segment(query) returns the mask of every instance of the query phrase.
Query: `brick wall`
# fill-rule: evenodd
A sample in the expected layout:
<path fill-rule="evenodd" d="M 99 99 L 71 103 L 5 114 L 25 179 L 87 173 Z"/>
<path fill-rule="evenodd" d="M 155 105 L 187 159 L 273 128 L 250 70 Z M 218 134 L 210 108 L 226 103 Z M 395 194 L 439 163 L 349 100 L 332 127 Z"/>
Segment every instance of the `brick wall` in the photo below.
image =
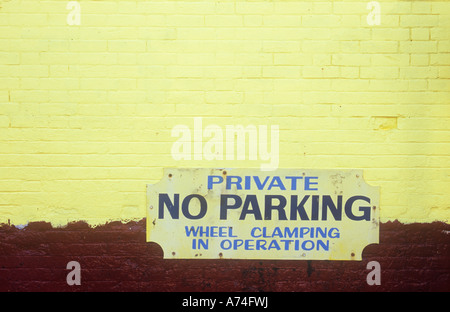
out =
<path fill-rule="evenodd" d="M 381 9 L 380 25 L 369 25 L 367 1 L 80 1 L 80 25 L 69 25 L 66 20 L 74 10 L 66 8 L 67 1 L 11 1 L 1 1 L 0 16 L 0 197 L 1 221 L 25 224 L 30 221 L 50 221 L 57 225 L 80 219 L 96 224 L 125 219 L 141 220 L 145 215 L 145 184 L 159 181 L 163 167 L 259 167 L 259 161 L 219 161 L 174 160 L 169 151 L 176 138 L 171 137 L 171 128 L 180 124 L 192 126 L 194 116 L 203 117 L 203 124 L 280 125 L 280 168 L 363 168 L 368 183 L 381 186 L 382 221 L 399 219 L 403 222 L 448 221 L 444 208 L 450 200 L 448 193 L 449 63 L 450 3 L 446 1 L 379 1 Z"/>
<path fill-rule="evenodd" d="M 380 261 L 384 275 L 381 289 L 448 290 L 448 239 L 442 230 L 448 231 L 449 171 L 450 2 L 380 0 L 380 25 L 368 23 L 374 8 L 367 8 L 368 1 L 210 1 L 143 1 L 77 1 L 81 8 L 79 26 L 75 7 L 67 7 L 68 1 L 53 0 L 45 1 L 0 1 L 0 223 L 6 224 L 1 231 L 1 286 L 3 290 L 66 289 L 64 265 L 73 258 L 79 259 L 83 269 L 83 289 L 141 289 L 252 290 L 307 290 L 309 285 L 321 290 L 341 288 L 335 274 L 341 267 L 350 274 L 338 277 L 348 281 L 349 289 L 365 289 L 365 261 L 359 263 L 337 262 L 196 261 L 161 261 L 158 247 L 144 243 L 145 185 L 159 181 L 164 167 L 259 167 L 260 160 L 175 160 L 170 150 L 175 141 L 170 132 L 177 124 L 192 127 L 194 117 L 202 117 L 204 125 L 280 125 L 280 168 L 363 169 L 365 181 L 381 188 L 382 245 L 368 248 L 366 257 Z M 92 230 L 78 223 L 67 228 L 50 228 L 78 221 L 102 227 Z M 130 281 L 122 270 L 122 266 L 135 273 Z M 121 223 L 137 221 L 130 231 Z M 212 274 L 222 277 L 220 284 Z M 420 244 L 422 236 L 428 243 Z"/>
<path fill-rule="evenodd" d="M 0 228 L 0 291 L 175 291 L 214 292 L 243 291 L 247 292 L 262 291 L 269 292 L 330 291 L 450 291 L 450 251 L 448 241 L 450 226 L 444 223 L 416 224 L 405 225 L 398 222 L 382 223 L 380 231 L 380 244 L 367 246 L 364 251 L 362 261 L 225 260 L 162 260 L 162 250 L 157 244 L 145 242 L 145 220 L 138 222 L 121 223 L 115 222 L 93 228 L 82 222 L 71 224 L 64 228 L 54 228 L 48 223 L 33 223 L 21 230 L 6 225 Z M 80 262 L 81 285 L 69 286 L 65 280 L 70 271 L 65 267 L 70 260 Z M 370 271 L 366 268 L 368 261 L 378 261 L 381 268 L 381 285 L 367 285 L 366 278 Z"/>

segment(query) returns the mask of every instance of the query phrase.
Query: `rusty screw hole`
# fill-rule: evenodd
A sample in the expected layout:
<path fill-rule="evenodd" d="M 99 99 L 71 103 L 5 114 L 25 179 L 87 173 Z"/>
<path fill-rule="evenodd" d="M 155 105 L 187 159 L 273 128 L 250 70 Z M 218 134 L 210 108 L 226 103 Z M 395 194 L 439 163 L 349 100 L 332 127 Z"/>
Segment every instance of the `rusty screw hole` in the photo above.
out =
<path fill-rule="evenodd" d="M 354 257 L 355 255 L 356 254 L 352 252 L 351 255 L 351 257 Z"/>
<path fill-rule="evenodd" d="M 169 174 L 168 177 L 171 178 L 172 176 L 172 174 Z"/>
<path fill-rule="evenodd" d="M 176 253 L 174 252 L 172 252 L 172 254 L 174 257 Z"/>
<path fill-rule="evenodd" d="M 226 175 L 227 173 L 228 172 L 224 170 L 223 173 L 223 175 Z"/>
<path fill-rule="evenodd" d="M 222 258 L 223 256 L 223 254 L 221 253 L 219 253 L 219 257 Z"/>

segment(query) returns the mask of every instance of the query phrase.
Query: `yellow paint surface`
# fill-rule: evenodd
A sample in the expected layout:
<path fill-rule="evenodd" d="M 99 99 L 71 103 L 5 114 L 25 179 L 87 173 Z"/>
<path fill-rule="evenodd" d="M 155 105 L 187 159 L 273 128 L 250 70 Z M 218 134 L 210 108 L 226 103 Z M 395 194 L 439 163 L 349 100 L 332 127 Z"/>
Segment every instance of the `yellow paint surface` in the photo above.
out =
<path fill-rule="evenodd" d="M 67 1 L 0 1 L 0 222 L 19 225 L 34 221 L 47 221 L 60 226 L 77 219 L 98 225 L 113 220 L 139 220 L 146 216 L 146 185 L 161 180 L 163 167 L 196 168 L 259 168 L 262 160 L 175 160 L 170 152 L 175 139 L 170 132 L 177 125 L 193 126 L 193 117 L 203 117 L 203 125 L 213 124 L 225 129 L 225 125 L 280 125 L 279 168 L 362 169 L 366 183 L 380 187 L 380 222 L 397 219 L 404 223 L 441 221 L 449 222 L 450 155 L 450 1 L 379 1 L 381 8 L 380 25 L 367 25 L 367 1 L 106 1 L 81 1 L 80 25 L 67 25 Z"/>

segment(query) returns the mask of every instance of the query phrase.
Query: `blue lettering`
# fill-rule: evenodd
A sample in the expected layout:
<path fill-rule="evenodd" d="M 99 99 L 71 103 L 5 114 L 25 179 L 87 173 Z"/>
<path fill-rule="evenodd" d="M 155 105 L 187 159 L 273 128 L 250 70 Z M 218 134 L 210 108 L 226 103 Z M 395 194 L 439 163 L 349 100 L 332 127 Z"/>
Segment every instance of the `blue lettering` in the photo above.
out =
<path fill-rule="evenodd" d="M 328 236 L 331 238 L 340 238 L 340 236 L 339 229 L 335 228 L 331 228 L 328 233 Z"/>
<path fill-rule="evenodd" d="M 280 177 L 276 176 L 274 176 L 268 188 L 268 190 L 271 190 L 273 186 L 278 187 L 282 190 L 286 190 L 286 189 L 281 180 Z"/>
<path fill-rule="evenodd" d="M 272 240 L 269 245 L 268 250 L 274 249 L 279 250 L 281 249 L 277 241 L 276 240 Z"/>
<path fill-rule="evenodd" d="M 283 234 L 279 227 L 275 227 L 272 234 L 272 237 L 278 237 L 283 238 Z"/>
<path fill-rule="evenodd" d="M 290 238 L 294 237 L 298 237 L 298 229 L 297 227 L 292 230 L 288 227 L 286 227 L 284 233 L 285 231 L 284 237 Z"/>
<path fill-rule="evenodd" d="M 317 250 L 319 250 L 319 246 L 320 246 L 326 251 L 330 250 L 329 249 L 329 240 L 326 241 L 326 245 L 322 240 L 317 240 Z"/>
<path fill-rule="evenodd" d="M 312 179 L 318 179 L 318 177 L 305 177 L 305 190 L 319 190 L 316 188 L 311 188 L 311 185 L 318 185 L 318 182 L 311 182 Z"/>
<path fill-rule="evenodd" d="M 219 184 L 223 182 L 223 177 L 221 176 L 208 176 L 208 189 L 212 189 L 213 188 L 213 184 Z M 215 180 L 217 181 L 214 181 Z"/>
<path fill-rule="evenodd" d="M 192 225 L 190 228 L 187 226 L 185 226 L 185 230 L 187 238 L 188 237 L 190 237 L 191 233 L 193 237 L 197 237 L 199 231 L 199 227 L 195 227 L 195 229 Z"/>
<path fill-rule="evenodd" d="M 302 238 L 310 232 L 310 228 L 305 227 L 301 227 L 300 230 L 300 236 L 298 237 Z"/>
<path fill-rule="evenodd" d="M 237 189 L 240 190 L 242 189 L 241 182 L 242 184 L 242 177 L 238 176 L 227 176 L 226 189 L 231 189 L 231 185 L 234 184 L 235 184 Z M 234 178 L 237 181 L 233 181 Z"/>
<path fill-rule="evenodd" d="M 307 250 L 308 251 L 313 249 L 314 247 L 314 242 L 310 240 L 305 240 L 307 241 L 303 241 L 301 246 L 303 250 Z M 309 247 L 306 246 L 309 245 Z"/>
<path fill-rule="evenodd" d="M 256 240 L 256 250 L 267 250 L 266 245 L 267 242 L 264 240 Z"/>
<path fill-rule="evenodd" d="M 297 176 L 287 176 L 284 178 L 292 180 L 291 181 L 291 190 L 296 190 L 297 188 L 297 181 L 298 179 L 302 179 L 304 177 L 299 176 L 295 177 Z"/>
<path fill-rule="evenodd" d="M 227 239 L 226 240 L 222 240 L 220 244 L 221 248 L 225 250 L 229 250 L 232 246 L 231 240 Z"/>
<path fill-rule="evenodd" d="M 269 176 L 266 176 L 265 180 L 264 181 L 262 185 L 261 182 L 258 176 L 253 176 L 255 182 L 258 189 L 258 190 L 262 190 L 266 184 L 269 178 Z"/>
<path fill-rule="evenodd" d="M 254 240 L 245 240 L 245 250 L 254 250 L 253 246 L 254 248 L 254 245 L 250 243 L 254 242 L 252 241 Z"/>
<path fill-rule="evenodd" d="M 234 239 L 233 249 L 236 250 L 238 250 L 236 249 L 244 244 L 244 241 L 240 239 L 236 239 L 235 241 Z"/>
<path fill-rule="evenodd" d="M 261 237 L 262 236 L 261 234 L 257 235 L 255 234 L 256 230 L 259 230 L 261 233 L 261 228 L 257 227 L 253 227 L 251 231 L 251 236 L 255 238 Z"/>

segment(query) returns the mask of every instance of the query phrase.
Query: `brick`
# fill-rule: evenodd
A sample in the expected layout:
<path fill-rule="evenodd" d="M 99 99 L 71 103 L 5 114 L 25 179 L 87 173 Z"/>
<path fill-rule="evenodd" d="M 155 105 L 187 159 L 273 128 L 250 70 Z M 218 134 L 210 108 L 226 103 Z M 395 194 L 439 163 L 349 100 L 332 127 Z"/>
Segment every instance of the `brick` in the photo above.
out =
<path fill-rule="evenodd" d="M 444 1 L 438 1 L 431 3 L 432 9 L 432 13 L 435 14 L 441 14 L 445 15 L 449 14 L 450 10 L 450 6 L 448 2 Z"/>
<path fill-rule="evenodd" d="M 357 40 L 355 41 L 364 40 L 369 40 L 371 37 L 371 30 L 366 28 L 362 28 L 354 27 L 348 28 L 334 27 L 330 26 L 331 30 L 330 32 L 331 34 L 331 38 L 333 38 L 333 40 Z"/>
<path fill-rule="evenodd" d="M 369 83 L 369 81 L 361 79 L 357 80 L 358 79 L 354 79 L 352 80 L 333 80 L 332 83 L 332 90 L 349 91 L 355 91 L 364 90 L 368 89 Z"/>
<path fill-rule="evenodd" d="M 340 77 L 345 78 L 356 78 L 360 77 L 360 69 L 357 67 L 351 67 L 347 66 L 345 67 L 341 67 L 340 70 Z"/>
<path fill-rule="evenodd" d="M 450 51 L 450 42 L 446 41 L 439 41 L 438 44 L 438 52 L 440 53 L 444 52 L 442 53 L 449 53 Z"/>
<path fill-rule="evenodd" d="M 446 31 L 447 29 L 443 27 L 438 27 L 434 28 L 430 28 L 430 39 L 435 40 L 446 40 L 450 39 L 450 34 Z"/>
<path fill-rule="evenodd" d="M 312 57 L 314 57 L 310 54 L 300 53 L 278 53 L 273 56 L 274 61 L 274 65 L 312 65 L 313 62 Z"/>
<path fill-rule="evenodd" d="M 29 14 L 25 14 L 18 13 L 14 14 L 14 18 L 10 18 L 8 24 L 11 25 L 16 25 L 41 26 L 45 26 L 47 23 L 47 15 L 42 13 Z"/>
<path fill-rule="evenodd" d="M 6 116 L 0 116 L 0 127 L 3 128 L 8 128 L 10 125 L 10 121 L 8 117 Z"/>
<path fill-rule="evenodd" d="M 360 70 L 360 77 L 363 78 L 374 78 L 383 79 L 381 78 L 391 79 L 398 78 L 399 74 L 399 68 L 395 67 L 384 67 L 379 66 L 375 67 L 361 67 Z"/>
<path fill-rule="evenodd" d="M 412 67 L 404 68 L 400 68 L 400 77 L 403 78 L 436 78 L 438 75 L 438 69 L 435 67 L 424 67 L 410 66 Z"/>
<path fill-rule="evenodd" d="M 221 27 L 225 26 L 236 27 L 243 26 L 243 17 L 240 15 L 209 15 L 204 17 L 204 24 L 208 26 Z"/>
<path fill-rule="evenodd" d="M 407 28 L 373 28 L 372 31 L 372 39 L 375 40 L 387 40 L 385 41 L 392 40 L 396 41 L 399 40 L 403 40 L 402 41 L 411 39 L 410 38 L 410 30 Z"/>
<path fill-rule="evenodd" d="M 312 12 L 315 13 L 320 14 L 324 14 L 328 13 L 328 14 L 332 13 L 332 3 L 330 2 L 313 2 L 313 7 Z"/>
<path fill-rule="evenodd" d="M 399 48 L 399 52 L 404 53 L 433 53 L 437 52 L 437 42 L 435 41 L 401 41 L 400 44 Z"/>
<path fill-rule="evenodd" d="M 332 63 L 333 65 L 356 66 L 365 66 L 370 65 L 371 60 L 370 55 L 366 54 L 334 54 L 336 55 L 332 55 Z"/>
<path fill-rule="evenodd" d="M 0 53 L 0 64 L 9 65 L 20 64 L 20 55 L 19 53 L 1 52 Z"/>
<path fill-rule="evenodd" d="M 339 67 L 335 66 L 314 67 L 312 66 L 304 66 L 302 69 L 302 76 L 306 78 L 335 78 L 340 77 L 340 71 Z"/>
<path fill-rule="evenodd" d="M 412 8 L 411 13 L 415 14 L 416 13 L 420 14 L 431 13 L 432 5 L 432 3 L 422 2 L 414 2 L 410 4 L 412 4 Z"/>
<path fill-rule="evenodd" d="M 360 44 L 360 50 L 361 52 L 374 53 L 396 53 L 398 50 L 398 43 L 394 41 L 361 41 Z"/>
<path fill-rule="evenodd" d="M 291 78 L 300 77 L 300 68 L 288 66 L 267 66 L 263 67 L 263 77 L 274 77 Z"/>
<path fill-rule="evenodd" d="M 108 42 L 105 40 L 73 40 L 75 41 L 70 41 L 69 46 L 70 51 L 81 52 L 103 52 L 107 50 Z"/>
<path fill-rule="evenodd" d="M 430 64 L 429 59 L 430 55 L 426 54 L 412 54 L 411 57 L 411 65 L 418 66 L 425 66 Z"/>
<path fill-rule="evenodd" d="M 244 94 L 242 92 L 226 91 L 214 91 L 212 92 L 206 92 L 205 97 L 206 104 L 207 103 L 222 103 L 235 104 L 242 103 Z"/>
<path fill-rule="evenodd" d="M 333 3 L 333 12 L 336 14 L 350 14 L 354 13 L 359 14 L 366 14 L 367 12 L 366 3 L 362 3 L 351 1 L 352 2 L 346 1 L 341 1 Z"/>
<path fill-rule="evenodd" d="M 265 41 L 263 42 L 262 51 L 265 52 L 297 52 L 300 50 L 300 46 L 299 42 L 293 41 Z"/>
<path fill-rule="evenodd" d="M 409 55 L 405 54 L 374 54 L 372 55 L 371 56 L 371 64 L 374 66 L 379 65 L 400 66 L 404 66 L 409 65 L 410 61 Z"/>
<path fill-rule="evenodd" d="M 318 52 L 319 51 L 322 53 L 335 53 L 340 51 L 340 49 L 339 42 L 335 41 L 319 40 L 306 40 L 302 42 L 302 50 L 303 52 L 314 53 L 314 54 Z"/>
<path fill-rule="evenodd" d="M 436 15 L 402 15 L 400 18 L 400 26 L 403 27 L 414 27 L 421 26 L 419 27 L 432 26 L 438 26 L 439 24 L 439 17 Z"/>
<path fill-rule="evenodd" d="M 266 26 L 276 26 L 281 27 L 285 26 L 300 27 L 302 23 L 302 17 L 297 15 L 264 15 L 262 20 L 263 22 L 262 24 Z"/>
<path fill-rule="evenodd" d="M 272 12 L 273 12 L 273 3 L 269 2 L 236 2 L 235 7 L 236 13 L 241 14 L 266 14 Z"/>
<path fill-rule="evenodd" d="M 108 41 L 108 51 L 115 52 L 142 52 L 146 50 L 146 42 L 141 40 L 112 40 Z"/>
<path fill-rule="evenodd" d="M 337 15 L 306 15 L 302 16 L 302 26 L 307 27 L 336 27 L 340 26 L 341 17 Z"/>
<path fill-rule="evenodd" d="M 439 78 L 450 78 L 450 66 L 441 66 L 439 69 Z"/>
<path fill-rule="evenodd" d="M 425 28 L 414 28 L 412 29 L 411 30 L 411 39 L 414 40 L 429 40 L 430 38 L 430 33 L 429 29 Z"/>
<path fill-rule="evenodd" d="M 310 2 L 277 2 L 275 3 L 274 4 L 274 12 L 280 14 L 307 14 L 311 12 L 312 8 L 312 3 Z"/>
<path fill-rule="evenodd" d="M 385 27 L 389 28 L 402 27 L 400 24 L 400 16 L 402 16 L 403 15 L 389 14 L 384 15 L 382 14 L 381 18 L 380 25 L 376 25 L 378 26 Z M 365 27 L 369 27 L 371 26 L 367 24 L 367 20 L 365 21 L 364 22 L 368 25 Z"/>
<path fill-rule="evenodd" d="M 243 24 L 244 26 L 249 27 L 262 26 L 263 24 L 263 16 L 261 15 L 246 15 L 242 18 L 244 19 Z"/>

